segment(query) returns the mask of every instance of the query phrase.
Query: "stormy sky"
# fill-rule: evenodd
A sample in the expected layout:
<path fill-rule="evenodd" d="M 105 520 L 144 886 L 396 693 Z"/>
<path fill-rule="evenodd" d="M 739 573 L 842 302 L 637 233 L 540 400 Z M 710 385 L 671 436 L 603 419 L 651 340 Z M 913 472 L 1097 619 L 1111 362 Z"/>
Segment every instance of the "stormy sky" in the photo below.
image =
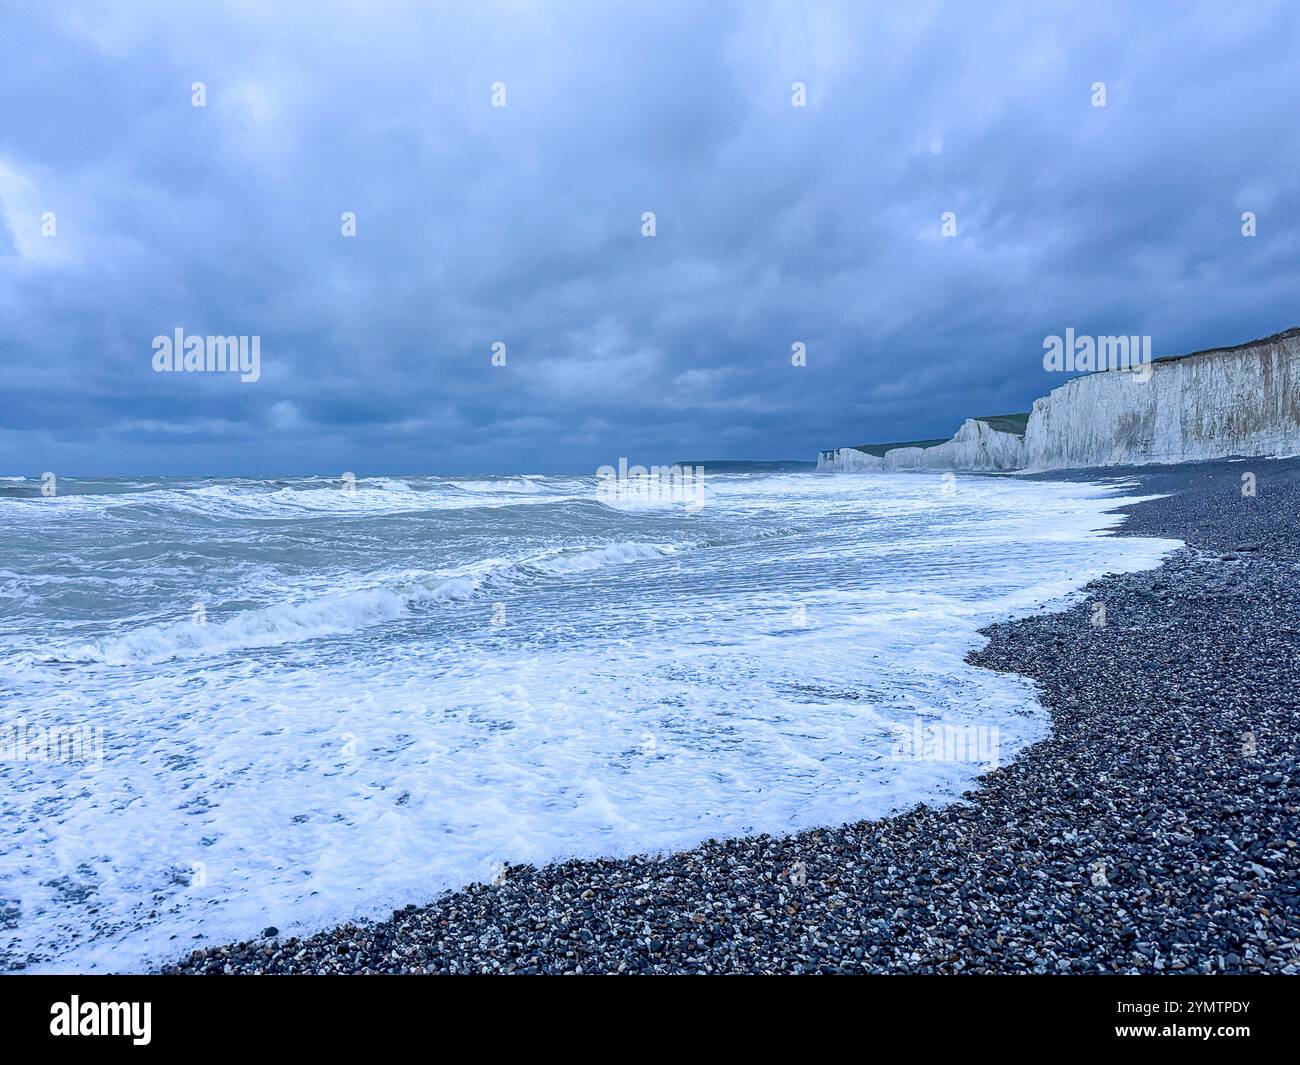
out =
<path fill-rule="evenodd" d="M 1019 411 L 1061 380 L 1042 370 L 1043 337 L 1052 334 L 1151 334 L 1156 355 L 1243 341 L 1300 323 L 1300 72 L 1296 5 L 781 2 L 311 3 L 2 3 L 0 22 L 0 474 L 593 472 L 600 464 L 700 458 L 811 458 L 824 446 L 951 435 L 965 416 Z M 174 332 L 261 337 L 261 377 L 153 372 L 152 339 Z M 1242 236 L 1242 212 L 1256 212 L 1258 236 Z M 807 366 L 791 366 L 793 343 L 806 344 Z M 341 235 L 343 212 L 356 214 L 356 237 Z M 956 215 L 956 237 L 942 235 L 943 212 Z M 792 106 L 793 83 L 806 85 L 806 107 Z M 495 342 L 506 344 L 506 366 L 491 365 Z M 643 236 L 643 213 L 655 212 L 656 234 Z"/>

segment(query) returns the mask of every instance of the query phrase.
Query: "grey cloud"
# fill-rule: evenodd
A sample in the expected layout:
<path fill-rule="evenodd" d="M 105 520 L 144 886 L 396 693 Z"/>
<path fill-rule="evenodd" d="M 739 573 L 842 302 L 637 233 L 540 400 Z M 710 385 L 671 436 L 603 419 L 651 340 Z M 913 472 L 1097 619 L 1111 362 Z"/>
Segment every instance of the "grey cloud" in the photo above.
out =
<path fill-rule="evenodd" d="M 14 15 L 0 44 L 0 356 L 6 388 L 0 423 L 0 465 L 8 472 L 414 472 L 590 470 L 624 453 L 644 462 L 697 456 L 805 457 L 834 444 L 949 434 L 964 416 L 1020 409 L 1057 382 L 1041 372 L 1041 337 L 1058 331 L 1151 333 L 1161 353 L 1247 339 L 1295 324 L 1298 198 L 1293 179 L 1296 13 L 1277 3 L 1227 13 L 1218 5 L 906 5 L 892 11 L 851 3 L 432 5 L 218 8 L 174 4 L 29 6 Z M 188 332 L 261 335 L 264 377 L 256 384 L 150 371 L 150 339 L 182 325 Z M 1259 238 L 1239 236 L 1241 211 L 1259 211 Z M 939 237 L 940 213 L 957 213 L 958 237 Z M 358 237 L 339 236 L 341 212 L 357 212 Z M 508 343 L 508 367 L 489 366 L 490 344 Z M 490 107 L 489 85 L 506 82 L 508 107 Z M 206 82 L 208 107 L 190 107 L 191 82 Z M 1090 107 L 1090 84 L 1107 83 L 1108 107 Z M 789 106 L 794 80 L 808 84 L 808 107 Z M 794 340 L 808 344 L 808 367 L 789 366 Z M 39 235 L 44 210 L 57 212 L 58 237 Z M 645 210 L 657 212 L 658 236 L 640 237 Z"/>

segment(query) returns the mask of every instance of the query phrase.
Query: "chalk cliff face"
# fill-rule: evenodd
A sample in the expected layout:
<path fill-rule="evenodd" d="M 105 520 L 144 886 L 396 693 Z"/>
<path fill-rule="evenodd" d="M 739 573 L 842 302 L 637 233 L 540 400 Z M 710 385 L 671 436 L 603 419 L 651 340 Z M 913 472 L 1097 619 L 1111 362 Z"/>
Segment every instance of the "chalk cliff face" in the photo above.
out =
<path fill-rule="evenodd" d="M 1075 378 L 1034 403 L 1025 437 L 1026 465 L 1035 469 L 1122 464 L 1164 463 L 1232 456 L 1292 455 L 1300 452 L 1300 329 L 1232 348 L 1215 350 L 1153 363 L 1150 379 L 1144 382 L 1131 373 L 1112 371 Z"/>
<path fill-rule="evenodd" d="M 967 419 L 952 440 L 934 447 L 911 449 L 919 453 L 920 469 L 951 469 L 996 470 L 1018 469 L 1024 465 L 1024 443 L 1021 437 L 993 429 L 985 420 Z M 895 452 L 888 452 L 885 459 L 890 458 Z"/>
<path fill-rule="evenodd" d="M 968 419 L 951 440 L 935 446 L 893 448 L 880 457 L 852 447 L 820 453 L 817 469 L 831 471 L 950 470 L 991 471 L 1178 462 L 1232 456 L 1276 456 L 1300 454 L 1300 328 L 1232 348 L 1212 350 L 1152 363 L 1150 376 L 1110 370 L 1075 378 L 1034 403 L 1023 438 L 978 419 Z"/>
<path fill-rule="evenodd" d="M 912 470 L 1008 470 L 1021 468 L 1024 464 L 1024 443 L 1019 436 L 995 430 L 982 420 L 967 419 L 952 440 L 930 447 L 905 447 L 888 450 L 882 458 L 854 448 L 844 448 L 819 454 L 818 469 L 845 472 Z"/>

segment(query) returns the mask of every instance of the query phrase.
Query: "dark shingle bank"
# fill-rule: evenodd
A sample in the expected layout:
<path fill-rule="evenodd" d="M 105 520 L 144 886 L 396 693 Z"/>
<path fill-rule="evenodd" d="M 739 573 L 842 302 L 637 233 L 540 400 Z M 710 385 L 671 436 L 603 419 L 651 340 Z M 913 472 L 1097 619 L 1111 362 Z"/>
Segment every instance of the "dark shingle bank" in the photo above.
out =
<path fill-rule="evenodd" d="M 1055 720 L 1052 736 L 985 778 L 967 803 L 781 838 L 762 837 L 716 842 L 667 857 L 512 868 L 500 886 L 477 885 L 373 924 L 337 928 L 303 939 L 257 941 L 200 952 L 165 971 L 196 972 L 1257 972 L 1300 972 L 1298 701 L 1300 670 L 1300 461 L 1248 461 L 1138 470 L 1105 470 L 1091 476 L 1132 476 L 1148 491 L 1174 496 L 1133 506 L 1122 534 L 1174 536 L 1189 545 L 1158 571 L 1104 579 L 1089 587 L 1089 600 L 1064 613 L 996 626 L 972 663 L 1034 677 Z M 1243 498 L 1241 475 L 1257 477 L 1257 496 Z M 1089 623 L 1098 600 L 1106 605 L 1106 628 Z M 805 885 L 790 882 L 798 861 L 807 869 Z"/>

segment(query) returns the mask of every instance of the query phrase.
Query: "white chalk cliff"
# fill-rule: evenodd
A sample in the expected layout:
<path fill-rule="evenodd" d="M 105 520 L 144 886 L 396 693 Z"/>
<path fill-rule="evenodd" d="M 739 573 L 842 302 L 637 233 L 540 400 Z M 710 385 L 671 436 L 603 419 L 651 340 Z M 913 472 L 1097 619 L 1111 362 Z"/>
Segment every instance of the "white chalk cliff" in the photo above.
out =
<path fill-rule="evenodd" d="M 887 450 L 882 457 L 854 448 L 842 448 L 819 455 L 818 468 L 837 471 L 910 470 L 1010 470 L 1022 468 L 1024 464 L 1024 444 L 1022 438 L 1013 434 L 996 430 L 983 420 L 971 418 L 966 420 L 952 440 L 928 447 L 898 447 Z"/>
<path fill-rule="evenodd" d="M 1046 469 L 1127 464 L 1167 463 L 1227 457 L 1300 455 L 1300 328 L 1245 344 L 1154 361 L 1149 378 L 1116 369 L 1077 377 L 1034 402 L 1023 437 L 993 427 L 986 420 L 968 419 L 951 440 L 934 446 L 891 448 L 878 457 L 860 448 L 841 448 L 819 454 L 818 470 L 838 471 Z"/>

